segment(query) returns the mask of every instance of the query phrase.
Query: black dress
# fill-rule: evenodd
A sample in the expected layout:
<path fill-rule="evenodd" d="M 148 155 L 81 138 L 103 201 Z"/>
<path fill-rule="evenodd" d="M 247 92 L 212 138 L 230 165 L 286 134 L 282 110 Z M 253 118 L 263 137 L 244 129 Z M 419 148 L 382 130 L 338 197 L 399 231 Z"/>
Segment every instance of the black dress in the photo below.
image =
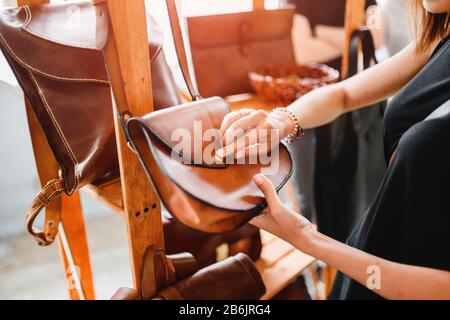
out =
<path fill-rule="evenodd" d="M 450 99 L 450 41 L 448 37 L 439 45 L 426 65 L 391 101 L 386 111 L 384 122 L 385 157 L 387 162 L 397 148 L 396 155 L 384 178 L 376 197 L 365 215 L 357 225 L 347 242 L 351 246 L 385 259 L 399 263 L 450 271 L 450 114 L 430 121 L 424 121 L 431 113 Z M 338 273 L 330 299 L 382 299 L 379 295 L 341 273 Z M 381 287 L 383 279 L 381 274 Z"/>

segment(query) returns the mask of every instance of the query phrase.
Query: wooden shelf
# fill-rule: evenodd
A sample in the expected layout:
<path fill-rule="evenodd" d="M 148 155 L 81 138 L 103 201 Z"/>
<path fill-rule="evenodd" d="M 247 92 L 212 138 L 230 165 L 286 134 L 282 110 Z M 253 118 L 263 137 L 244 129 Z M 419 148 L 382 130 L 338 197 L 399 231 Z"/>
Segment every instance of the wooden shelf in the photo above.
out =
<path fill-rule="evenodd" d="M 261 274 L 266 286 L 267 292 L 262 298 L 262 300 L 268 300 L 272 298 L 288 285 L 301 273 L 314 262 L 313 258 L 297 250 L 286 242 L 266 232 L 261 232 L 263 247 L 260 259 L 256 260 L 256 265 Z M 123 216 L 123 205 L 121 185 L 119 179 L 113 181 L 99 185 L 91 185 L 85 186 L 82 190 L 92 197 L 102 202 L 107 206 Z M 229 97 L 228 100 L 233 110 L 244 108 L 248 108 L 270 110 L 275 106 L 267 103 L 261 97 L 245 94 Z"/>

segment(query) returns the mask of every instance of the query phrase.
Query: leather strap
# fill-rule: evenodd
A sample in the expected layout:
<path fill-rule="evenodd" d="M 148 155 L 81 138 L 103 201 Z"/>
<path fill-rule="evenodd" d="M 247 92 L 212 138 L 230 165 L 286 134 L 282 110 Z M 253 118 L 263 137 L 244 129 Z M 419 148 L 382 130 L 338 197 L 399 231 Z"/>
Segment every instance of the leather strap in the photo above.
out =
<path fill-rule="evenodd" d="M 179 17 L 175 0 L 166 0 L 166 4 L 168 12 L 174 43 L 176 51 L 179 64 L 186 84 L 189 92 L 193 101 L 196 101 L 202 99 L 201 95 L 199 94 L 194 85 L 190 74 L 188 61 L 184 43 L 183 38 Z"/>
<path fill-rule="evenodd" d="M 202 97 L 197 90 L 194 85 L 190 74 L 188 61 L 184 43 L 183 38 L 182 31 L 180 25 L 180 21 L 175 0 L 166 0 L 166 2 L 173 38 L 179 64 L 186 84 L 189 92 L 193 101 L 196 101 L 202 99 Z M 264 10 L 265 0 L 253 0 L 253 10 Z"/>
<path fill-rule="evenodd" d="M 363 66 L 364 70 L 369 68 L 372 61 L 376 64 L 378 63 L 375 53 L 375 49 L 373 37 L 371 31 L 366 27 L 362 27 L 352 33 L 350 40 L 348 56 L 349 56 L 349 61 L 348 72 L 346 78 L 352 77 L 358 73 L 358 67 L 359 49 L 361 44 L 363 56 Z"/>
<path fill-rule="evenodd" d="M 48 182 L 40 192 L 36 196 L 26 214 L 26 226 L 27 230 L 41 246 L 47 246 L 53 243 L 56 237 L 58 230 L 58 226 L 61 220 L 61 214 L 60 210 L 50 219 L 46 219 L 43 231 L 37 228 L 33 227 L 34 221 L 44 207 L 45 207 L 51 202 L 53 198 L 58 197 L 64 190 L 64 179 L 55 179 Z"/>

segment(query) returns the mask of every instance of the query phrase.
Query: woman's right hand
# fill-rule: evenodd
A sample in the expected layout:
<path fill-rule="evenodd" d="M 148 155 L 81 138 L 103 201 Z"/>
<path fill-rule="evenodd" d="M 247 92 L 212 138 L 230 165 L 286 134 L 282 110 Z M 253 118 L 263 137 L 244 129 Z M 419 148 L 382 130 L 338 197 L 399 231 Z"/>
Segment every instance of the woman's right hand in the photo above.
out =
<path fill-rule="evenodd" d="M 266 153 L 276 147 L 282 139 L 286 137 L 293 131 L 295 126 L 290 119 L 279 112 L 267 112 L 263 110 L 243 109 L 229 113 L 223 120 L 220 130 L 223 140 L 223 148 L 217 151 L 217 156 L 224 158 L 233 155 L 236 160 L 245 157 L 257 156 L 263 153 Z"/>
<path fill-rule="evenodd" d="M 272 234 L 294 245 L 299 249 L 305 252 L 307 252 L 309 248 L 309 241 L 311 233 L 314 229 L 313 224 L 299 213 L 292 210 L 284 205 L 279 198 L 273 185 L 269 179 L 263 175 L 259 174 L 253 178 L 254 182 L 264 195 L 267 203 L 267 207 L 261 215 L 257 216 L 250 221 L 251 224 Z"/>

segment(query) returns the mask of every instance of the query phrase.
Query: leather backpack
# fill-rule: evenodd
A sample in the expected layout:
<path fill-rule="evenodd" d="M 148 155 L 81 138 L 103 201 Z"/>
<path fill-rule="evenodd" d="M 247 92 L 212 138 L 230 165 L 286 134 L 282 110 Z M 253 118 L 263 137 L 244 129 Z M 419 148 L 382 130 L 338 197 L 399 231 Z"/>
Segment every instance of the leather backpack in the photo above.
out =
<path fill-rule="evenodd" d="M 114 127 L 110 85 L 102 51 L 102 41 L 106 41 L 108 29 L 96 27 L 96 11 L 91 1 L 75 2 L 0 9 L 0 48 L 9 64 L 32 107 L 60 169 L 60 176 L 49 182 L 37 196 L 27 214 L 27 228 L 40 244 L 47 245 L 53 242 L 59 229 L 57 221 L 45 227 L 44 232 L 34 229 L 33 223 L 39 212 L 55 197 L 64 192 L 69 195 L 85 185 L 93 183 L 98 185 L 119 178 L 119 168 Z M 149 46 L 152 72 L 155 110 L 179 104 L 180 100 L 177 88 L 162 49 L 163 36 L 153 20 L 149 16 L 148 21 Z M 75 21 L 68 20 L 68 15 L 75 7 L 77 11 Z"/>

